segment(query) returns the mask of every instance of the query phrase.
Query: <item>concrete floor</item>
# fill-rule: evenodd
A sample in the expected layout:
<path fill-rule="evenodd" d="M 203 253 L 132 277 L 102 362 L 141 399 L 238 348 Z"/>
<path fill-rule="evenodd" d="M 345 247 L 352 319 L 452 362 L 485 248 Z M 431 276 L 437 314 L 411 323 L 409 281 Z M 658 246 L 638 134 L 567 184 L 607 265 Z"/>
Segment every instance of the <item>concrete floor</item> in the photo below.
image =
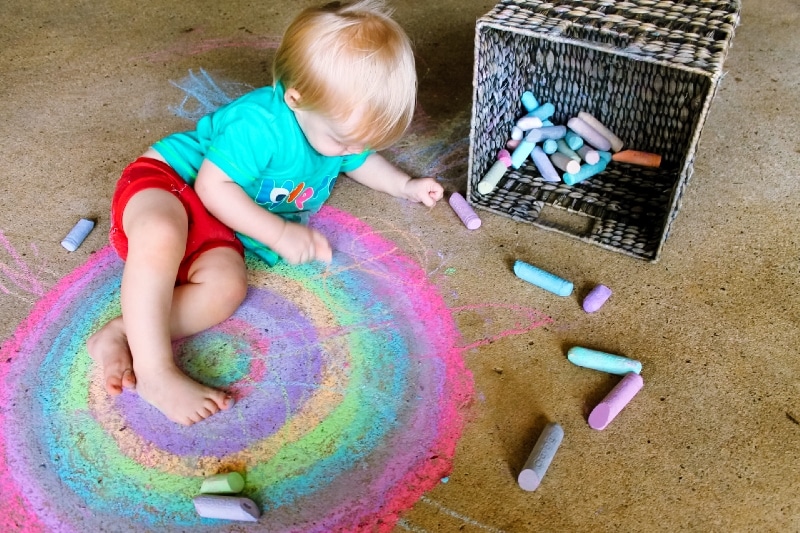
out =
<path fill-rule="evenodd" d="M 727 73 L 714 101 L 700 141 L 694 174 L 660 261 L 651 264 L 483 212 L 481 229 L 468 235 L 445 202 L 429 213 L 342 181 L 330 203 L 373 224 L 406 228 L 450 273 L 435 280 L 450 307 L 495 303 L 538 310 L 554 319 L 551 324 L 519 334 L 502 335 L 516 318 L 460 313 L 456 318 L 466 345 L 477 345 L 463 355 L 474 376 L 475 396 L 448 482 L 440 484 L 403 515 L 395 531 L 553 531 L 657 531 L 800 532 L 800 238 L 798 122 L 800 118 L 800 4 L 795 0 L 747 0 L 725 69 Z M 44 293 L 105 245 L 112 185 L 122 167 L 156 139 L 187 124 L 170 110 L 183 96 L 171 83 L 202 67 L 220 78 L 257 86 L 267 84 L 275 41 L 298 8 L 310 2 L 182 2 L 84 1 L 5 0 L 0 19 L 0 176 L 0 339 L 8 339 Z M 494 5 L 481 0 L 424 2 L 396 1 L 396 16 L 415 41 L 420 75 L 420 113 L 405 165 L 411 172 L 437 174 L 450 191 L 465 191 L 475 20 Z M 642 361 L 645 388 L 604 432 L 592 431 L 585 422 L 588 410 L 608 391 L 616 379 L 569 365 L 564 354 L 574 344 L 626 355 Z M 547 420 L 560 422 L 567 435 L 540 489 L 529 494 L 517 487 L 515 476 Z M 576 282 L 576 294 L 564 300 L 519 283 L 507 266 L 520 257 Z M 80 217 L 98 217 L 99 226 L 76 253 L 66 253 L 58 243 Z M 612 286 L 615 295 L 598 314 L 587 315 L 579 307 L 580 298 L 597 282 Z"/>

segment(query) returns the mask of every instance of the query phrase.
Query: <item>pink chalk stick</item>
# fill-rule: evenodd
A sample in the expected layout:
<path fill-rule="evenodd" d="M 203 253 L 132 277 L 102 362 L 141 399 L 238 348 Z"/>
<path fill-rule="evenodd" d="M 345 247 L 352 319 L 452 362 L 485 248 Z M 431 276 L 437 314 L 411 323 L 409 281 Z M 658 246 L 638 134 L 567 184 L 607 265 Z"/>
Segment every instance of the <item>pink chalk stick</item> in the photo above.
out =
<path fill-rule="evenodd" d="M 606 428 L 639 391 L 643 386 L 643 380 L 640 375 L 634 372 L 629 372 L 623 378 L 592 411 L 588 418 L 588 423 L 591 428 L 598 430 L 602 430 Z"/>
<path fill-rule="evenodd" d="M 602 151 L 610 151 L 611 147 L 610 141 L 598 132 L 583 120 L 577 117 L 574 117 L 568 120 L 567 126 L 582 138 L 583 138 L 585 142 L 591 145 L 595 148 Z"/>
<path fill-rule="evenodd" d="M 481 226 L 481 220 L 462 195 L 454 191 L 449 198 L 449 203 L 460 219 L 468 229 L 473 230 Z"/>
<path fill-rule="evenodd" d="M 511 156 L 508 150 L 502 148 L 498 153 L 497 160 L 503 163 L 506 167 L 510 167 L 512 163 Z"/>
<path fill-rule="evenodd" d="M 600 309 L 612 294 L 611 289 L 604 285 L 599 284 L 590 291 L 583 301 L 582 306 L 586 313 L 593 313 Z"/>

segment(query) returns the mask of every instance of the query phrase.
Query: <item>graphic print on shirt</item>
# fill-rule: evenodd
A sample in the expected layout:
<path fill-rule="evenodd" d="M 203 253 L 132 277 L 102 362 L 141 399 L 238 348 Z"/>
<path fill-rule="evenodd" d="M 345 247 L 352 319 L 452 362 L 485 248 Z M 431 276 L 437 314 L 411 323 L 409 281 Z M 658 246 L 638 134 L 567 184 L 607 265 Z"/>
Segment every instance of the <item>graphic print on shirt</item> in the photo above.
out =
<path fill-rule="evenodd" d="M 298 211 L 308 210 L 317 211 L 325 200 L 330 196 L 335 180 L 327 175 L 316 189 L 301 182 L 297 183 L 291 180 L 284 180 L 280 185 L 273 179 L 264 179 L 259 190 L 254 199 L 259 204 L 271 211 L 276 211 L 278 207 L 287 204 L 293 204 Z M 280 211 L 287 211 L 285 207 Z"/>

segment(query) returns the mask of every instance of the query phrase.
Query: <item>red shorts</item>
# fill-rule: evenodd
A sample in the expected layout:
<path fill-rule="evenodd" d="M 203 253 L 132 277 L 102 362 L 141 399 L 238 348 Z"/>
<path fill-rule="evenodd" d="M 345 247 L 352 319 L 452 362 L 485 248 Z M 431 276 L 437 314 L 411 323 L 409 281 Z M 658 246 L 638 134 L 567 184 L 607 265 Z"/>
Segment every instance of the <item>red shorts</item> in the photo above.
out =
<path fill-rule="evenodd" d="M 244 249 L 232 230 L 213 217 L 205 208 L 193 188 L 184 181 L 169 165 L 156 159 L 141 157 L 125 168 L 118 182 L 113 196 L 111 210 L 111 226 L 108 240 L 123 260 L 127 259 L 128 241 L 123 229 L 122 218 L 124 210 L 129 200 L 137 193 L 143 190 L 153 188 L 162 189 L 172 193 L 182 202 L 188 217 L 188 234 L 185 254 L 179 268 L 177 279 L 177 285 L 188 283 L 189 266 L 204 252 L 220 246 L 231 247 L 244 256 Z"/>

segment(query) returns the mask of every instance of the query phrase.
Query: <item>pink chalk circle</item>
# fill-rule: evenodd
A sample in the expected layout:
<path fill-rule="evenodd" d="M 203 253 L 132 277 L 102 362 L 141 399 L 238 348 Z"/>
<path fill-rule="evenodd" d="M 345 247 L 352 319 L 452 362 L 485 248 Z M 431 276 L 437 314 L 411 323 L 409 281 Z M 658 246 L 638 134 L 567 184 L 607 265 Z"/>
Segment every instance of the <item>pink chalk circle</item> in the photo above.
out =
<path fill-rule="evenodd" d="M 593 313 L 599 310 L 605 303 L 612 294 L 611 289 L 602 284 L 597 284 L 583 300 L 582 306 L 585 312 L 589 313 Z"/>
<path fill-rule="evenodd" d="M 621 380 L 597 406 L 593 409 L 588 418 L 588 423 L 591 428 L 597 430 L 602 430 L 606 428 L 632 399 L 643 386 L 643 381 L 642 376 L 634 372 L 630 372 L 624 376 Z"/>
<path fill-rule="evenodd" d="M 467 228 L 471 230 L 475 230 L 481 226 L 481 220 L 462 195 L 454 191 L 449 198 L 449 203 L 458 216 Z"/>

